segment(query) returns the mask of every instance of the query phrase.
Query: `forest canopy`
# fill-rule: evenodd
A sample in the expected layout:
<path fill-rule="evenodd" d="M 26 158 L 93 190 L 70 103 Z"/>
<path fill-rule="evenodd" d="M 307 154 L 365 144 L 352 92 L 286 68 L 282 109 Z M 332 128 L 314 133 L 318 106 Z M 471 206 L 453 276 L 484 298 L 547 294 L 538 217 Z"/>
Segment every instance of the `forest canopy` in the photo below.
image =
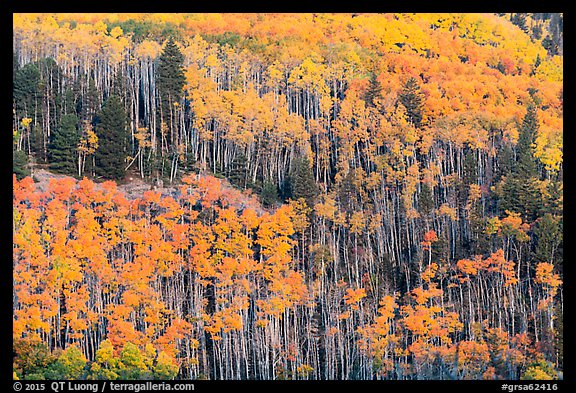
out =
<path fill-rule="evenodd" d="M 561 379 L 563 368 L 563 15 L 550 13 L 464 14 L 41 14 L 13 14 L 13 303 L 14 377 L 34 379 Z M 146 190 L 129 192 L 137 180 Z"/>

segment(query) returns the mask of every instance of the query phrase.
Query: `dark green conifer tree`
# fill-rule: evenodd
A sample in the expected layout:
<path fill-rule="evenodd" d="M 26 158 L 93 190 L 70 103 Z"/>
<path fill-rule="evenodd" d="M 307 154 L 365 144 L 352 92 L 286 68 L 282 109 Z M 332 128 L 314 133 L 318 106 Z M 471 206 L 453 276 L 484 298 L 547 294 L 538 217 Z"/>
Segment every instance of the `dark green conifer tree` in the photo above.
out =
<path fill-rule="evenodd" d="M 276 185 L 273 182 L 267 181 L 262 185 L 262 190 L 260 194 L 262 203 L 266 208 L 272 206 L 279 201 L 278 190 Z"/>
<path fill-rule="evenodd" d="M 77 171 L 77 147 L 79 140 L 77 128 L 78 124 L 78 119 L 76 115 L 72 114 L 65 114 L 61 119 L 59 126 L 54 131 L 51 136 L 51 142 L 48 148 L 50 169 L 55 172 L 74 176 Z"/>
<path fill-rule="evenodd" d="M 403 104 L 406 109 L 406 114 L 409 121 L 416 127 L 420 127 L 422 120 L 422 112 L 425 98 L 415 77 L 410 77 L 405 84 L 402 91 L 399 96 L 399 101 Z"/>
<path fill-rule="evenodd" d="M 432 190 L 428 184 L 422 184 L 419 195 L 418 200 L 418 210 L 424 217 L 428 217 L 434 208 L 434 198 Z"/>
<path fill-rule="evenodd" d="M 174 103 L 180 103 L 182 98 L 184 85 L 186 80 L 183 65 L 184 57 L 180 50 L 171 37 L 166 44 L 163 51 L 159 57 L 157 69 L 157 85 L 160 97 L 161 113 L 164 122 L 171 128 L 173 127 L 173 122 L 175 118 L 175 112 Z"/>
<path fill-rule="evenodd" d="M 98 137 L 99 146 L 95 154 L 96 168 L 96 174 L 108 179 L 119 179 L 124 176 L 126 163 L 125 160 L 129 154 L 128 147 L 129 134 L 127 130 L 127 117 L 124 106 L 118 96 L 113 95 L 109 97 L 104 106 L 97 117 L 96 133 Z"/>
<path fill-rule="evenodd" d="M 534 235 L 536 244 L 534 254 L 536 261 L 543 262 L 554 263 L 561 266 L 562 260 L 561 250 L 560 246 L 562 242 L 562 217 L 555 217 L 548 213 L 538 219 L 534 228 Z"/>
<path fill-rule="evenodd" d="M 81 114 L 83 120 L 92 120 L 97 113 L 99 109 L 99 97 L 96 85 L 94 79 L 90 78 L 87 91 L 82 99 L 81 104 Z"/>
<path fill-rule="evenodd" d="M 29 175 L 30 175 L 30 172 L 26 165 L 28 164 L 28 157 L 24 151 L 20 150 L 15 150 L 17 151 L 13 151 L 13 173 L 16 174 L 17 179 L 20 180 Z"/>
<path fill-rule="evenodd" d="M 309 160 L 303 157 L 297 157 L 292 164 L 292 170 L 290 171 L 288 184 L 289 188 L 289 192 L 288 194 L 290 198 L 295 200 L 303 197 L 311 208 L 314 204 L 319 192 Z"/>
<path fill-rule="evenodd" d="M 371 107 L 375 107 L 375 100 L 381 95 L 382 87 L 380 83 L 377 79 L 377 75 L 374 71 L 370 73 L 369 84 L 363 98 L 367 106 Z"/>
<path fill-rule="evenodd" d="M 13 96 L 16 113 L 20 118 L 30 116 L 34 114 L 35 106 L 35 101 L 40 95 L 39 87 L 40 81 L 40 71 L 38 67 L 35 63 L 28 63 L 23 67 L 16 71 L 13 80 Z"/>
<path fill-rule="evenodd" d="M 179 102 L 182 96 L 184 86 L 186 79 L 184 73 L 184 69 L 183 65 L 184 57 L 180 50 L 171 37 L 166 44 L 163 51 L 160 56 L 158 61 L 157 76 L 157 84 L 162 103 L 166 107 L 167 104 L 171 105 L 175 102 Z"/>
<path fill-rule="evenodd" d="M 248 161 L 246 157 L 243 153 L 238 153 L 231 162 L 229 172 L 228 178 L 231 183 L 236 186 L 240 188 L 245 189 L 247 185 L 247 167 Z"/>
<path fill-rule="evenodd" d="M 534 145 L 539 124 L 536 109 L 534 105 L 530 105 L 520 127 L 519 139 L 516 147 L 517 153 L 517 159 L 512 169 L 506 176 L 506 180 L 503 186 L 503 192 L 500 201 L 500 206 L 502 210 L 508 210 L 521 213 L 524 220 L 531 222 L 537 218 L 538 214 L 542 207 L 543 198 L 537 184 L 540 178 L 538 163 L 534 155 Z"/>

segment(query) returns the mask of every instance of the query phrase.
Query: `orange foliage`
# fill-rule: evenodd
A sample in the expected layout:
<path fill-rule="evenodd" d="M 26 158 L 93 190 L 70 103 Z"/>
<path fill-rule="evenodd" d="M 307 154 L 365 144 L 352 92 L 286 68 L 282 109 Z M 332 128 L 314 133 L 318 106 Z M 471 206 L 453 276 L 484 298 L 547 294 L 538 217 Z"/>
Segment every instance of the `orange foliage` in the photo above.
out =
<path fill-rule="evenodd" d="M 344 297 L 345 302 L 348 306 L 349 304 L 353 310 L 358 310 L 358 305 L 363 298 L 366 297 L 366 290 L 363 288 L 354 289 L 348 288 Z"/>
<path fill-rule="evenodd" d="M 438 239 L 436 232 L 433 230 L 429 230 L 431 231 L 427 231 L 424 235 L 423 241 L 421 242 L 423 250 L 430 250 L 431 244 L 439 240 Z"/>
<path fill-rule="evenodd" d="M 504 253 L 502 249 L 501 249 L 490 255 L 490 257 L 485 262 L 489 264 L 487 270 L 490 272 L 495 272 L 500 273 L 503 277 L 505 281 L 504 285 L 507 286 L 517 284 L 518 280 L 516 276 L 515 265 L 514 261 L 507 261 L 504 257 Z"/>

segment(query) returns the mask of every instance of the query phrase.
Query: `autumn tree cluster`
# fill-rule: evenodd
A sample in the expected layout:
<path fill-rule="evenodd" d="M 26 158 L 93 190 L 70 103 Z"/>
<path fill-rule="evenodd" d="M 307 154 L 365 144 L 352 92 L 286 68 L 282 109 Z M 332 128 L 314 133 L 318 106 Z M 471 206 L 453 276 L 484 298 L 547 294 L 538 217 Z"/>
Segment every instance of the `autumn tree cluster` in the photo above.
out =
<path fill-rule="evenodd" d="M 14 340 L 24 349 L 16 353 L 15 368 L 18 377 L 71 373 L 86 378 L 326 379 L 556 379 L 562 370 L 563 154 L 562 14 L 14 14 L 13 121 L 14 183 Z M 170 186 L 133 198 L 115 188 L 128 175 Z M 44 191 L 28 176 L 43 167 L 71 177 L 53 181 Z M 25 358 L 31 347 L 38 357 Z"/>

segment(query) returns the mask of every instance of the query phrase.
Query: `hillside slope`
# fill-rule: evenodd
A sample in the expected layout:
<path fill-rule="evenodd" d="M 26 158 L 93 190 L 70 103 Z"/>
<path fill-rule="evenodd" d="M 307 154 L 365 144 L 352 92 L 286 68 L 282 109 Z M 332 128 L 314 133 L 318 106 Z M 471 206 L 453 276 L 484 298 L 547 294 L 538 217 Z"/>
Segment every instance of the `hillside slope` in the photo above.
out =
<path fill-rule="evenodd" d="M 14 313 L 15 369 L 19 377 L 277 379 L 558 379 L 563 369 L 563 68 L 561 14 L 14 14 L 14 105 L 13 109 L 14 193 Z M 27 161 L 34 161 L 63 179 L 36 184 L 26 176 Z M 47 360 L 26 358 L 32 347 Z"/>

